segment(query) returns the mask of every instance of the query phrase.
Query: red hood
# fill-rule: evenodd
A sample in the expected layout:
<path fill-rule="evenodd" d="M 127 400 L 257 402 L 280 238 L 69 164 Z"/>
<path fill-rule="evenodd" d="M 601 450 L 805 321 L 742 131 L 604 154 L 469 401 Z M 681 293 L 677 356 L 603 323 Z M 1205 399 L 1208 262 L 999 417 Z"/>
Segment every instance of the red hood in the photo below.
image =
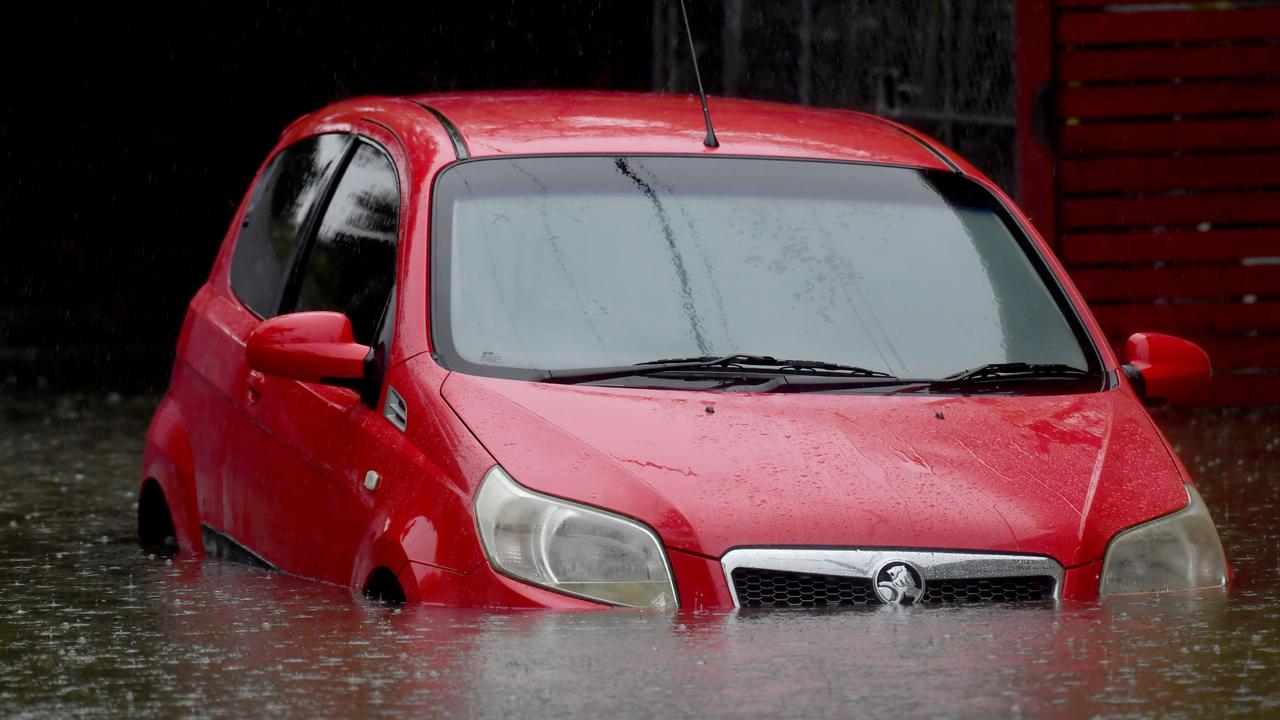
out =
<path fill-rule="evenodd" d="M 1048 554 L 1069 567 L 1100 558 L 1110 537 L 1120 529 L 1186 505 L 1182 471 L 1142 407 L 1122 391 L 1041 397 L 712 393 L 551 385 L 454 374 L 442 388 L 447 401 L 504 468 L 529 488 L 635 516 L 654 527 L 670 547 L 715 557 L 738 546 L 822 545 L 983 550 Z"/>

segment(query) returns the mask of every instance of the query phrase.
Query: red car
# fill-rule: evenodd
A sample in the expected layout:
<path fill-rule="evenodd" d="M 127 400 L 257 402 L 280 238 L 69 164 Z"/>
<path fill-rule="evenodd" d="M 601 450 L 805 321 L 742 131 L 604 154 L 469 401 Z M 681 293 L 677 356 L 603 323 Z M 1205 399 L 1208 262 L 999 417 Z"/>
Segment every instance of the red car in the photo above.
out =
<path fill-rule="evenodd" d="M 707 147 L 697 97 L 602 93 L 526 92 L 353 99 L 304 116 L 286 130 L 241 204 L 206 283 L 189 304 L 169 387 L 149 430 L 139 505 L 139 537 L 150 544 L 172 538 L 180 552 L 236 558 L 390 599 L 468 606 L 584 608 L 616 606 L 716 609 L 1076 599 L 1224 586 L 1230 573 L 1216 528 L 1184 468 L 1144 408 L 1144 401 L 1192 399 L 1209 381 L 1209 359 L 1192 343 L 1157 334 L 1134 335 L 1122 366 L 1062 267 L 1013 202 L 971 165 L 916 131 L 865 114 L 713 98 L 710 106 L 721 144 Z"/>

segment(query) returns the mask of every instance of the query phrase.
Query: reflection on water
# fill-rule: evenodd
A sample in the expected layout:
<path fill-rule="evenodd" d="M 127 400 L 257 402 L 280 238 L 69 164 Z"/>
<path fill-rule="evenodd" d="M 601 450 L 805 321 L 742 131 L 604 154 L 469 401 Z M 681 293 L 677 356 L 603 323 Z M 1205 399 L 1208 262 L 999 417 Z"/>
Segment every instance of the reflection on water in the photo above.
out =
<path fill-rule="evenodd" d="M 143 434 L 152 401 L 67 397 L 54 403 L 0 401 L 0 715 L 238 715 L 285 711 L 295 715 L 401 714 L 495 716 L 831 716 L 910 717 L 923 715 L 1024 717 L 1277 715 L 1280 704 L 1280 411 L 1164 412 L 1158 417 L 1214 509 L 1240 579 L 1230 595 L 1170 596 L 1057 607 L 884 608 L 877 611 L 679 615 L 622 611 L 597 613 L 490 613 L 419 607 L 389 610 L 335 588 L 222 562 L 167 561 L 146 556 L 133 544 L 133 502 Z"/>

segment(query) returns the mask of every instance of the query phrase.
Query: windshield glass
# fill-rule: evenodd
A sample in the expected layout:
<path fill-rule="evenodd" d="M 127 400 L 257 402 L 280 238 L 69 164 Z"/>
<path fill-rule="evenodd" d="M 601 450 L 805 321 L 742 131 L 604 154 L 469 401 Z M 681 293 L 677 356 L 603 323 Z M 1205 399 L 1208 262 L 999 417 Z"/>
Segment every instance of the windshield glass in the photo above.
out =
<path fill-rule="evenodd" d="M 1092 365 L 1067 317 L 1018 241 L 994 198 L 974 183 L 952 173 L 847 163 L 743 158 L 573 156 L 504 158 L 461 163 L 444 172 L 437 183 L 434 226 L 433 335 L 441 361 L 454 370 L 511 377 L 536 376 L 537 371 L 624 365 L 669 358 L 750 354 L 860 366 L 902 377 L 940 377 L 993 362 L 1059 363 L 1087 369 Z"/>

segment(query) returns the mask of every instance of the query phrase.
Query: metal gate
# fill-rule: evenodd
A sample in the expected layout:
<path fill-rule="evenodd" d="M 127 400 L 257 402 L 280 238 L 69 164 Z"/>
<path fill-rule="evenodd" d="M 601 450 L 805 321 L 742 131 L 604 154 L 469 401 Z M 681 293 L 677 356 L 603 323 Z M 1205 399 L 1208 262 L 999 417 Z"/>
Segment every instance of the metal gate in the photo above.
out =
<path fill-rule="evenodd" d="M 1280 2 L 1174 2 L 1155 0 L 1018 0 L 1017 11 L 1018 195 L 1042 233 L 1051 239 L 1112 340 L 1119 346 L 1132 331 L 1152 330 L 1185 336 L 1205 347 L 1215 365 L 1214 402 L 1230 404 L 1280 403 Z"/>
<path fill-rule="evenodd" d="M 1014 0 L 689 0 L 688 9 L 698 46 L 703 79 L 710 94 L 859 109 L 899 120 L 934 136 L 963 155 L 1008 190 L 1014 185 L 1014 69 L 1013 62 Z M 693 81 L 683 26 L 675 0 L 653 0 L 652 88 L 656 91 L 690 93 Z"/>

